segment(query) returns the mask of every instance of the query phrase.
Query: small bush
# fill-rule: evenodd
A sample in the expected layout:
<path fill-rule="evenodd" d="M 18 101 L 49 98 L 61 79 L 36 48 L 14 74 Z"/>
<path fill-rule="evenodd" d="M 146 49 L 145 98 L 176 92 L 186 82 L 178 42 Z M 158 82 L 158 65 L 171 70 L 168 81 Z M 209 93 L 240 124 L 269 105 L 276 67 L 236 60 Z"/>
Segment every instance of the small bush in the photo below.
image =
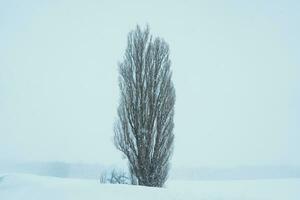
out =
<path fill-rule="evenodd" d="M 100 183 L 120 184 L 130 184 L 130 179 L 126 173 L 127 172 L 125 172 L 121 170 L 114 169 L 110 171 L 105 171 L 101 174 L 100 179 Z"/>

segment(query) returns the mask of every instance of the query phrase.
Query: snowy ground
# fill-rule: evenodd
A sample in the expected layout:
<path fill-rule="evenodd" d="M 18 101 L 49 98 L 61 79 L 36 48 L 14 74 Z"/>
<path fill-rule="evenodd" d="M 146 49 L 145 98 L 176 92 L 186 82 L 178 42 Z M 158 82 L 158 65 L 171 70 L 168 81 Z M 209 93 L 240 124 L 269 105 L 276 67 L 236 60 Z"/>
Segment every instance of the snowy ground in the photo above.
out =
<path fill-rule="evenodd" d="M 227 181 L 170 181 L 166 188 L 154 188 L 137 186 L 121 185 L 111 185 L 101 184 L 95 180 L 68 179 L 22 174 L 5 174 L 0 176 L 0 200 L 24 200 L 84 200 L 102 199 L 117 200 L 153 200 L 157 199 L 168 200 L 300 200 L 300 179 L 285 179 L 263 180 L 249 180 Z"/>

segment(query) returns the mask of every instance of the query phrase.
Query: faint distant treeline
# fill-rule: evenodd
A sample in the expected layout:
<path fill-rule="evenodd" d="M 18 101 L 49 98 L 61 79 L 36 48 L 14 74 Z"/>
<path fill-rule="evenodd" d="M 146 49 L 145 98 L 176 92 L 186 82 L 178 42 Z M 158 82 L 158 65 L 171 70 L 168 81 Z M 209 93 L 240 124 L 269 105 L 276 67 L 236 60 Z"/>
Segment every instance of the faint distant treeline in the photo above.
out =
<path fill-rule="evenodd" d="M 247 179 L 268 179 L 291 178 L 300 178 L 300 167 L 286 166 L 245 166 L 241 167 L 229 167 L 225 168 L 219 167 L 207 167 L 173 168 L 169 179 L 178 180 L 224 180 Z M 66 178 L 100 179 L 102 173 L 112 170 L 119 166 L 110 166 L 98 164 L 69 163 L 63 162 L 28 162 L 22 163 L 0 162 L 0 173 L 26 173 L 46 176 L 50 176 Z"/>
<path fill-rule="evenodd" d="M 296 178 L 300 178 L 300 166 L 242 166 L 238 167 L 210 167 L 188 168 L 178 168 L 173 170 L 171 175 L 171 179 L 184 180 L 241 180 L 248 179 L 246 180 L 257 179 L 273 179 Z"/>
<path fill-rule="evenodd" d="M 107 168 L 105 166 L 97 164 L 89 164 L 58 162 L 36 162 L 14 163 L 0 163 L 0 173 L 26 173 L 39 175 L 66 178 L 79 178 L 94 179 L 98 179 L 101 172 Z"/>

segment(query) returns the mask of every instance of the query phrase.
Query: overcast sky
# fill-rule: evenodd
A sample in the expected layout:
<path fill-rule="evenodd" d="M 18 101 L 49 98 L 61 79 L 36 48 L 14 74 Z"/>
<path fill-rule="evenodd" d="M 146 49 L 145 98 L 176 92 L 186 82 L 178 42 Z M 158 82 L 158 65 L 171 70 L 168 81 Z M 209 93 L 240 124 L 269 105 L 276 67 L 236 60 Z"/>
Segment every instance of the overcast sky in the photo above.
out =
<path fill-rule="evenodd" d="M 36 1 L 23 1 L 0 1 L 0 160 L 17 160 L 85 162 L 110 164 L 119 162 L 121 155 L 112 144 L 113 128 L 118 102 L 118 72 L 117 63 L 122 60 L 126 44 L 127 33 L 138 24 L 143 26 L 148 23 L 153 34 L 163 37 L 170 45 L 173 75 L 177 98 L 175 110 L 175 148 L 172 164 L 176 166 L 228 166 L 251 165 L 300 165 L 300 25 L 300 5 L 299 1 L 217 1 L 121 1 Z"/>

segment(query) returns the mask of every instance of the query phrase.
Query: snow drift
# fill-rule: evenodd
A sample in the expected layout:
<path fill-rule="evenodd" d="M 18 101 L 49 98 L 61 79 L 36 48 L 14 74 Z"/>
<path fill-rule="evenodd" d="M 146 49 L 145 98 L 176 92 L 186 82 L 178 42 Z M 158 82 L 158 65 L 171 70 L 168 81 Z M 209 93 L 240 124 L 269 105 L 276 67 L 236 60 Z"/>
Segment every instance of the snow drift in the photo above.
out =
<path fill-rule="evenodd" d="M 69 179 L 41 176 L 22 174 L 5 174 L 0 176 L 0 200 L 19 200 L 23 199 L 34 200 L 89 200 L 97 199 L 122 200 L 153 200 L 157 199 L 168 200 L 254 200 L 300 200 L 300 179 L 285 179 L 263 180 L 246 180 L 224 181 L 173 181 L 169 182 L 166 188 L 155 188 L 138 186 L 101 184 L 96 180 Z"/>

